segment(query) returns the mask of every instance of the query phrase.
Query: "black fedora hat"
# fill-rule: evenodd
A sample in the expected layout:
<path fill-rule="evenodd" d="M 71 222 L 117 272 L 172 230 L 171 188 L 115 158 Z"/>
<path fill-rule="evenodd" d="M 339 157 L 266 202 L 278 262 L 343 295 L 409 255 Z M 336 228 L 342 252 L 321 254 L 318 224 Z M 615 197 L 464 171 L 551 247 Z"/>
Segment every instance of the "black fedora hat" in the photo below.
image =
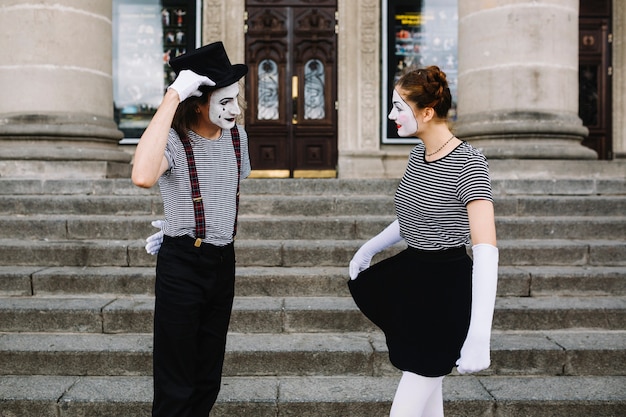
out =
<path fill-rule="evenodd" d="M 180 71 L 188 69 L 200 75 L 207 76 L 217 84 L 211 88 L 220 88 L 225 87 L 234 83 L 247 74 L 249 68 L 244 64 L 236 64 L 232 65 L 225 50 L 222 42 L 215 42 L 189 52 L 171 59 L 170 58 L 169 64 L 178 76 Z"/>

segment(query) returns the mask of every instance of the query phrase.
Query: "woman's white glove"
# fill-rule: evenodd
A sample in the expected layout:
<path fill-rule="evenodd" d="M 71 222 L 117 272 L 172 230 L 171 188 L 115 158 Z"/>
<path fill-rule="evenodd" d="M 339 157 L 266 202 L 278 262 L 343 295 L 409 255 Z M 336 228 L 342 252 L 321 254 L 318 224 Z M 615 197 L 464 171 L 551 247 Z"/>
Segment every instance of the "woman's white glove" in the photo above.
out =
<path fill-rule="evenodd" d="M 356 279 L 360 272 L 368 268 L 374 255 L 392 245 L 403 240 L 400 234 L 399 223 L 397 219 L 380 233 L 365 243 L 360 248 L 355 254 L 349 264 L 349 275 L 352 280 Z"/>
<path fill-rule="evenodd" d="M 181 70 L 175 81 L 167 88 L 175 90 L 178 93 L 180 102 L 181 102 L 191 96 L 201 97 L 202 93 L 198 90 L 200 86 L 204 85 L 209 86 L 213 86 L 217 84 L 206 76 L 201 76 L 190 70 Z"/>
<path fill-rule="evenodd" d="M 152 226 L 160 229 L 160 231 L 150 236 L 146 239 L 146 243 L 145 248 L 148 254 L 154 255 L 158 253 L 162 244 L 164 235 L 163 230 L 163 226 L 165 225 L 165 221 L 161 220 L 151 221 Z"/>
<path fill-rule="evenodd" d="M 499 252 L 495 246 L 488 244 L 478 244 L 473 246 L 472 297 L 470 325 L 467 336 L 460 353 L 460 357 L 456 363 L 458 372 L 462 374 L 480 371 L 489 367 L 490 363 L 490 342 L 492 322 L 496 296 Z"/>

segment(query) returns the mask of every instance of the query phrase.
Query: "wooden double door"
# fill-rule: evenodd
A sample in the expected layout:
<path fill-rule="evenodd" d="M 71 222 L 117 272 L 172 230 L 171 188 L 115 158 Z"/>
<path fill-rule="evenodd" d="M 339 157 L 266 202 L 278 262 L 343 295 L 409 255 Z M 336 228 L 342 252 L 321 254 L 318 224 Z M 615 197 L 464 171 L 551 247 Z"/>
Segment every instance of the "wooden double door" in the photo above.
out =
<path fill-rule="evenodd" d="M 246 62 L 250 68 L 246 80 L 246 128 L 249 138 L 250 155 L 253 172 L 252 177 L 335 177 L 337 160 L 337 29 L 337 0 L 318 1 L 304 0 L 247 0 L 246 5 Z"/>

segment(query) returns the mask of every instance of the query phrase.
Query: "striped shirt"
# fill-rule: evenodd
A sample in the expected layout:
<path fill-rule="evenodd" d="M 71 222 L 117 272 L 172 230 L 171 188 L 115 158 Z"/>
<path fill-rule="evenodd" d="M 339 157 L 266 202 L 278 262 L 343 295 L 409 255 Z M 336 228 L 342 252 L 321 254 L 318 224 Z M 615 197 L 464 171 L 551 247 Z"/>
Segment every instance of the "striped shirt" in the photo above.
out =
<path fill-rule="evenodd" d="M 438 250 L 466 245 L 470 243 L 470 231 L 466 205 L 473 200 L 481 199 L 493 201 L 487 159 L 467 142 L 463 142 L 449 154 L 438 160 L 430 162 L 425 161 L 425 148 L 422 143 L 412 149 L 406 171 L 398 186 L 394 200 L 400 227 L 400 233 L 410 247 L 425 250 Z"/>
<path fill-rule="evenodd" d="M 229 244 L 232 240 L 236 209 L 237 174 L 238 170 L 230 129 L 223 129 L 220 138 L 211 141 L 198 135 L 192 131 L 188 132 L 192 147 L 204 206 L 206 229 L 205 242 L 220 246 Z M 185 235 L 195 237 L 195 221 L 187 159 L 182 142 L 174 129 L 170 129 L 168 140 L 165 151 L 165 155 L 170 167 L 159 179 L 159 185 L 164 205 L 165 219 L 164 234 L 173 237 Z M 247 135 L 243 127 L 239 126 L 241 149 L 241 179 L 247 178 L 251 170 L 249 158 Z"/>

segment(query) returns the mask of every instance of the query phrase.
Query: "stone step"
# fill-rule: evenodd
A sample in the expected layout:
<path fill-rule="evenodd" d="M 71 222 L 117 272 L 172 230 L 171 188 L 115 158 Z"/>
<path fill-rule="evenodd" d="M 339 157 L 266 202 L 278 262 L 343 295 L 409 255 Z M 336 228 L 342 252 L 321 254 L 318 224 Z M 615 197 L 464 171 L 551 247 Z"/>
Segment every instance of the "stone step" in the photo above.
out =
<path fill-rule="evenodd" d="M 4 195 L 0 194 L 0 214 L 21 215 L 45 214 L 86 215 L 114 215 L 143 214 L 149 216 L 162 217 L 163 209 L 160 196 L 152 194 L 142 195 Z M 377 214 L 382 215 L 394 215 L 393 192 L 386 195 L 243 195 L 240 202 L 240 210 L 243 215 L 299 216 L 352 216 Z M 588 196 L 506 196 L 495 196 L 496 216 L 543 216 L 548 215 L 571 216 L 602 216 L 623 215 L 626 211 L 626 195 Z"/>
<path fill-rule="evenodd" d="M 400 179 L 327 179 L 321 181 L 317 179 L 247 179 L 241 182 L 241 193 L 248 195 L 316 195 L 333 194 L 352 195 L 367 194 L 389 195 L 394 192 Z M 41 179 L 14 179 L 0 178 L 0 194 L 9 195 L 79 195 L 151 195 L 160 196 L 158 186 L 147 189 L 140 188 L 132 184 L 131 179 L 53 179 L 49 180 Z M 610 178 L 605 180 L 588 182 L 587 180 L 570 182 L 572 190 L 576 184 L 582 189 L 587 189 L 586 193 L 603 193 L 602 189 L 606 188 L 604 184 L 614 183 L 616 179 Z M 543 184 L 552 184 L 552 180 L 546 180 Z M 543 182 L 534 182 L 536 187 Z"/>
<path fill-rule="evenodd" d="M 224 376 L 293 376 L 314 375 L 373 376 L 392 375 L 398 372 L 389 362 L 384 336 L 379 332 L 344 332 L 340 333 L 266 333 L 262 334 L 230 333 L 228 337 L 224 370 Z M 0 333 L 0 367 L 3 375 L 62 375 L 119 376 L 152 375 L 152 336 L 148 334 L 25 333 Z M 506 332 L 494 331 L 491 344 L 491 367 L 481 373 L 487 375 L 532 375 L 539 376 L 562 375 L 587 375 L 606 376 L 626 374 L 626 331 L 571 330 L 567 331 Z"/>
<path fill-rule="evenodd" d="M 623 241 L 626 237 L 626 216 L 602 217 L 597 216 L 593 217 L 569 216 L 571 217 L 531 217 L 527 218 L 511 217 L 496 218 L 496 231 L 499 239 L 508 240 L 520 239 L 524 240 L 535 239 L 604 239 L 609 240 L 613 239 Z"/>
<path fill-rule="evenodd" d="M 150 218 L 145 216 L 55 215 L 42 215 L 22 216 L 6 215 L 0 217 L 0 239 L 19 238 L 23 239 L 74 240 L 104 239 L 127 240 L 144 239 L 158 230 L 150 225 Z M 350 239 L 359 240 L 368 239 L 377 234 L 395 219 L 391 216 L 339 216 L 335 217 L 319 216 L 253 216 L 243 215 L 239 217 L 238 238 L 248 240 L 295 240 Z M 570 217 L 502 217 L 495 219 L 499 239 L 591 239 L 622 240 L 626 235 L 626 216 L 594 217 L 568 216 Z"/>
<path fill-rule="evenodd" d="M 121 296 L 154 294 L 155 266 L 137 267 L 74 267 L 0 266 L 0 296 L 61 295 L 115 294 Z M 626 266 L 606 267 L 532 266 L 500 266 L 499 271 L 498 295 L 511 297 L 550 296 L 596 296 L 607 295 L 626 296 Z M 347 286 L 348 274 L 347 266 L 335 267 L 243 267 L 237 267 L 236 294 L 240 296 L 350 296 Z"/>
<path fill-rule="evenodd" d="M 480 416 L 485 417 L 556 417 L 623 416 L 626 409 L 626 377 L 560 376 L 533 377 L 517 376 L 448 376 L 443 381 L 444 410 L 446 417 Z M 212 415 L 226 417 L 252 416 L 257 417 L 378 417 L 387 415 L 399 380 L 399 375 L 384 377 L 346 376 L 260 377 L 227 377 L 223 379 L 220 393 Z M 38 417 L 106 416 L 113 417 L 150 416 L 152 396 L 152 378 L 145 376 L 92 377 L 57 376 L 0 376 L 0 397 L 7 416 Z"/>
<path fill-rule="evenodd" d="M 522 196 L 510 196 L 494 196 L 494 205 L 497 217 L 502 216 L 608 216 L 616 215 L 621 216 L 626 212 L 626 196 L 622 195 L 567 196 L 544 195 Z"/>
<path fill-rule="evenodd" d="M 0 332 L 72 332 L 117 334 L 122 333 L 148 333 L 152 331 L 154 297 L 138 296 L 134 297 L 94 296 L 90 297 L 0 297 Z M 234 332 L 265 333 L 375 331 L 372 323 L 358 310 L 351 297 L 235 297 L 230 328 Z M 626 297 L 605 296 L 601 297 L 499 297 L 496 302 L 492 328 L 502 330 L 546 330 L 576 328 L 592 328 L 612 330 L 626 330 Z"/>
<path fill-rule="evenodd" d="M 584 176 L 568 175 L 556 177 L 551 175 L 523 176 L 516 176 L 514 172 L 504 175 L 495 175 L 492 179 L 492 187 L 495 195 L 586 195 L 593 196 L 601 194 L 626 195 L 626 178 L 622 168 L 620 172 L 610 175 L 602 176 L 592 175 Z M 241 182 L 241 195 L 327 195 L 331 194 L 354 195 L 393 195 L 400 179 L 247 179 Z M 93 195 L 159 195 L 158 187 L 142 189 L 133 185 L 130 179 L 14 179 L 0 178 L 0 194 L 9 195 L 25 195 L 29 194 L 52 195 L 74 195 L 78 194 Z"/>
<path fill-rule="evenodd" d="M 103 266 L 138 267 L 155 265 L 155 257 L 146 253 L 143 240 L 56 240 L 0 239 L 0 265 L 49 267 L 56 266 Z M 498 245 L 500 252 L 499 262 L 501 266 L 579 266 L 583 267 L 600 266 L 626 266 L 626 241 L 616 240 L 530 240 L 499 240 Z M 271 266 L 294 267 L 347 266 L 355 253 L 366 240 L 258 240 L 236 239 L 238 266 Z M 374 258 L 374 262 L 392 255 L 407 246 L 399 244 L 381 252 Z"/>
<path fill-rule="evenodd" d="M 163 215 L 163 205 L 160 196 L 152 195 L 141 195 L 135 196 L 119 195 L 0 195 L 0 213 L 11 215 L 35 215 L 44 213 L 48 215 L 121 215 L 135 214 L 152 215 Z"/>
<path fill-rule="evenodd" d="M 149 415 L 151 395 L 151 335 L 155 257 L 145 254 L 142 239 L 155 232 L 149 221 L 163 217 L 159 189 L 141 190 L 126 180 L 0 180 L 0 266 L 0 346 L 0 374 L 21 374 L 0 376 L 0 415 L 22 416 Z M 237 243 L 238 263 L 237 295 L 227 350 L 224 387 L 215 411 L 220 416 L 387 416 L 399 374 L 389 363 L 383 336 L 357 310 L 347 292 L 347 265 L 356 249 L 393 219 L 393 196 L 398 180 L 248 180 L 242 182 L 241 221 Z M 626 176 L 580 176 L 576 178 L 515 178 L 511 175 L 496 175 L 493 181 L 501 255 L 499 288 L 492 343 L 492 367 L 478 376 L 460 377 L 455 374 L 445 379 L 446 416 L 626 416 L 626 221 Z M 400 245 L 381 253 L 375 261 L 399 251 Z"/>

